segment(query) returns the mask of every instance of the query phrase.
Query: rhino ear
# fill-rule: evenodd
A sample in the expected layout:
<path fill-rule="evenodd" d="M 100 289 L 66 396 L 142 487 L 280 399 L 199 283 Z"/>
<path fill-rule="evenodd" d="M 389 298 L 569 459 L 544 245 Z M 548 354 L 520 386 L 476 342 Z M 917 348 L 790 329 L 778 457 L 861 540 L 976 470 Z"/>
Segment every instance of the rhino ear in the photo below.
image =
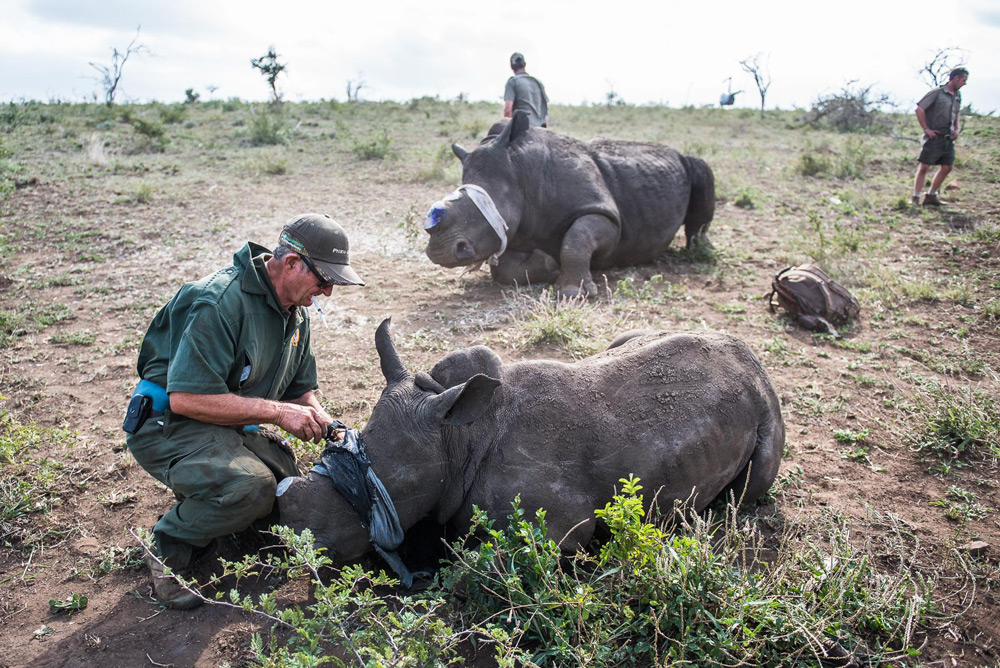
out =
<path fill-rule="evenodd" d="M 467 381 L 478 373 L 496 378 L 500 376 L 502 362 L 499 356 L 486 346 L 479 345 L 473 347 L 451 352 L 434 365 L 429 375 L 446 389 Z"/>
<path fill-rule="evenodd" d="M 428 405 L 431 412 L 442 424 L 454 426 L 470 424 L 484 414 L 490 404 L 495 393 L 501 382 L 496 379 L 478 373 L 467 382 L 449 389 L 429 400 Z"/>
<path fill-rule="evenodd" d="M 469 154 L 469 152 L 460 145 L 456 143 L 452 143 L 452 148 L 453 152 L 463 165 L 465 162 Z"/>
<path fill-rule="evenodd" d="M 528 112 L 520 110 L 515 112 L 510 123 L 511 127 L 509 142 L 513 142 L 525 134 L 529 126 Z"/>

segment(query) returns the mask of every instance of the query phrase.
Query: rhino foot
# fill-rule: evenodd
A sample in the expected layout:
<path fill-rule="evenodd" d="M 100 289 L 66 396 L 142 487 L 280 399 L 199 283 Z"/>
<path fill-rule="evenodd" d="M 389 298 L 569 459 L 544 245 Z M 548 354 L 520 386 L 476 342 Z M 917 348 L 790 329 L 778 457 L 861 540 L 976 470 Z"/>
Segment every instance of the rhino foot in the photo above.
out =
<path fill-rule="evenodd" d="M 559 299 L 579 299 L 596 298 L 598 295 L 598 289 L 592 278 L 589 277 L 575 284 L 563 284 L 561 281 L 558 288 Z"/>

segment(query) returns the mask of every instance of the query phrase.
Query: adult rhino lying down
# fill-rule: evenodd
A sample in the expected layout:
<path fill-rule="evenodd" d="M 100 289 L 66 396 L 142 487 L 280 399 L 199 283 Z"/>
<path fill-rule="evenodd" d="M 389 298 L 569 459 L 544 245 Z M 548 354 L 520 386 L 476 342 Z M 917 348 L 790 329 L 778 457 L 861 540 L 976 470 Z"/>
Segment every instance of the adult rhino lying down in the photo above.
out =
<path fill-rule="evenodd" d="M 669 512 L 674 501 L 692 498 L 698 511 L 730 490 L 750 502 L 767 492 L 777 474 L 784 443 L 784 427 L 778 400 L 769 377 L 749 348 L 742 341 L 724 334 L 641 332 L 622 334 L 606 351 L 574 363 L 536 360 L 504 364 L 488 347 L 478 346 L 449 353 L 427 373 L 409 374 L 399 359 L 385 319 L 374 336 L 386 385 L 362 434 L 374 470 L 393 499 L 403 531 L 427 517 L 462 532 L 469 528 L 474 504 L 502 524 L 517 494 L 528 513 L 544 506 L 549 536 L 570 552 L 592 540 L 595 528 L 594 511 L 611 500 L 620 479 L 633 473 L 641 479 L 649 500 L 657 493 L 659 506 Z M 368 533 L 351 507 L 337 494 L 329 478 L 312 473 L 308 477 L 288 479 L 287 488 L 277 500 L 281 522 L 297 530 L 308 528 L 335 561 L 348 561 L 369 551 Z"/>
<path fill-rule="evenodd" d="M 527 116 L 519 111 L 512 120 L 495 125 L 477 149 L 470 152 L 455 143 L 453 150 L 463 164 L 463 186 L 430 209 L 423 226 L 431 234 L 425 253 L 431 261 L 446 267 L 475 266 L 489 259 L 494 280 L 504 284 L 556 283 L 562 296 L 575 296 L 582 290 L 592 297 L 598 293 L 590 270 L 650 263 L 665 250 L 683 224 L 688 248 L 702 243 L 715 211 L 714 175 L 706 162 L 658 144 L 615 141 L 581 142 L 546 129 L 529 126 Z"/>

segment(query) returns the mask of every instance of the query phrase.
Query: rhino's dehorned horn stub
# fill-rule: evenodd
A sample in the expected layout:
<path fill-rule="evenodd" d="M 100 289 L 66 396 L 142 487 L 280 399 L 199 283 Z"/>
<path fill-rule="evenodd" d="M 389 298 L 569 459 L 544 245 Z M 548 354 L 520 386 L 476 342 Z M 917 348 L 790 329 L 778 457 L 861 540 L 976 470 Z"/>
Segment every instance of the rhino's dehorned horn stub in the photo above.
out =
<path fill-rule="evenodd" d="M 452 148 L 454 153 L 463 164 L 466 160 L 469 154 L 469 152 L 457 143 L 453 143 Z"/>
<path fill-rule="evenodd" d="M 388 384 L 399 382 L 407 376 L 407 372 L 401 361 L 395 348 L 394 343 L 389 332 L 391 318 L 387 318 L 378 326 L 375 336 L 376 348 L 380 358 L 381 370 Z"/>

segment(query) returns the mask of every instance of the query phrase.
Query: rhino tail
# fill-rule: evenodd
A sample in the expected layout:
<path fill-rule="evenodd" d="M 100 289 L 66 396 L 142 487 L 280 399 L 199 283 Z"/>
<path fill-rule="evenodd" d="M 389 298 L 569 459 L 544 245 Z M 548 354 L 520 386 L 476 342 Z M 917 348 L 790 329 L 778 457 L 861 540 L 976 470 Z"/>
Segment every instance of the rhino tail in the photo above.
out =
<path fill-rule="evenodd" d="M 785 435 L 784 424 L 779 411 L 775 414 L 767 415 L 758 427 L 755 448 L 748 462 L 736 477 L 717 497 L 727 501 L 731 497 L 741 503 L 750 503 L 764 496 L 772 486 L 778 472 L 784 447 Z"/>
<path fill-rule="evenodd" d="M 688 207 L 684 220 L 684 226 L 686 238 L 686 245 L 690 249 L 707 242 L 706 234 L 714 215 L 716 201 L 714 175 L 711 169 L 706 162 L 697 157 L 680 155 L 691 185 Z"/>

